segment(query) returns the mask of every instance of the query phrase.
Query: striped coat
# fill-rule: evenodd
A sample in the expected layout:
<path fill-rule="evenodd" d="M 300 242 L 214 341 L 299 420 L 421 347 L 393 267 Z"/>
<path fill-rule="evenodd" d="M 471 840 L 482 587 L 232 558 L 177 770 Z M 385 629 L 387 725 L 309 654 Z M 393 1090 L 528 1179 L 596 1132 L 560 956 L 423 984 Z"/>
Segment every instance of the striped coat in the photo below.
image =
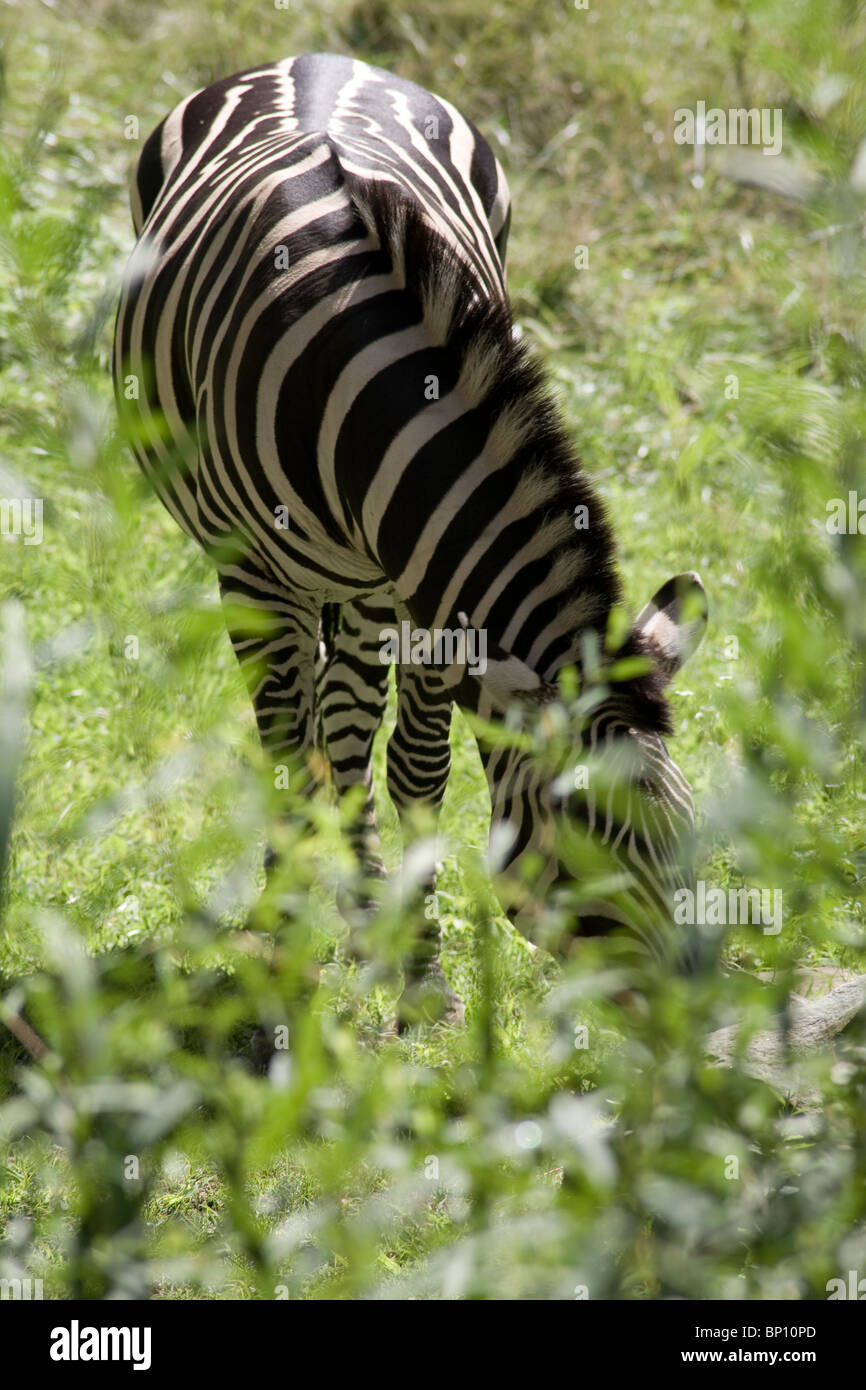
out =
<path fill-rule="evenodd" d="M 504 175 L 483 137 L 450 104 L 391 74 L 347 58 L 313 54 L 223 79 L 184 101 L 153 132 L 140 154 L 132 196 L 136 243 L 117 317 L 114 369 L 120 409 L 138 459 L 177 522 L 215 559 L 236 650 L 248 679 L 263 740 L 275 758 L 306 753 L 321 728 L 338 790 L 368 789 L 354 837 L 368 874 L 380 873 L 371 784 L 371 748 L 388 692 L 382 634 L 393 625 L 481 633 L 486 654 L 484 674 L 459 661 L 437 666 L 400 657 L 396 727 L 388 749 L 388 789 L 404 817 L 417 804 L 439 805 L 449 773 L 448 734 L 452 701 L 496 723 L 512 704 L 556 700 L 555 675 L 567 663 L 583 672 L 587 631 L 603 634 L 621 595 L 608 519 L 564 432 L 540 370 L 515 336 L 502 269 L 511 208 Z M 613 845 L 635 882 L 627 892 L 582 910 L 581 927 L 595 930 L 623 920 L 647 941 L 654 937 L 675 880 L 678 836 L 691 817 L 690 794 L 662 739 L 671 724 L 662 686 L 700 634 L 704 614 L 683 622 L 681 582 L 660 592 L 625 639 L 618 656 L 648 656 L 651 670 L 617 686 L 575 744 L 637 748 L 639 768 L 629 779 L 649 809 L 603 825 L 593 786 L 565 798 L 516 750 L 481 746 L 496 822 L 506 835 L 510 862 L 540 846 L 548 864 L 537 897 L 561 877 L 554 850 L 555 812 L 562 810 Z M 433 928 L 418 940 L 418 970 L 441 983 Z"/>

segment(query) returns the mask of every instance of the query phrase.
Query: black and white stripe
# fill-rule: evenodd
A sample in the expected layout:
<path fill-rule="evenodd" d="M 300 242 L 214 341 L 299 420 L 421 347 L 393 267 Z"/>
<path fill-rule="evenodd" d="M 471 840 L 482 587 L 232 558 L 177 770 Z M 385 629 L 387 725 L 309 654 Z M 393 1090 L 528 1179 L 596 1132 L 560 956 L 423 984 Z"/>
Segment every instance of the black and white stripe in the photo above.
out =
<path fill-rule="evenodd" d="M 114 364 L 118 399 L 140 463 L 179 524 L 214 557 L 265 746 L 276 755 L 309 750 L 320 724 L 338 788 L 368 787 L 357 846 L 373 872 L 379 871 L 371 790 L 371 748 L 387 697 L 386 669 L 379 659 L 382 628 L 406 618 L 420 628 L 483 628 L 492 657 L 485 677 L 409 665 L 398 667 L 398 714 L 388 753 L 388 789 L 403 815 L 419 802 L 438 806 L 448 777 L 450 711 L 454 700 L 489 721 L 499 721 L 513 700 L 551 700 L 559 668 L 583 661 L 582 636 L 589 628 L 603 634 L 620 593 L 608 521 L 566 438 L 539 369 L 515 339 L 502 270 L 511 206 L 503 173 L 484 139 L 452 106 L 409 82 L 349 58 L 315 54 L 259 68 L 216 83 L 182 102 L 150 136 L 139 159 L 132 199 L 137 238 L 118 313 Z M 589 741 L 637 746 L 655 829 L 636 804 L 625 823 L 607 819 L 604 833 L 636 879 L 635 897 L 662 901 L 679 821 L 691 817 L 689 790 L 663 746 L 669 723 L 661 679 L 675 668 L 658 639 L 677 645 L 680 592 L 643 614 L 618 654 L 658 658 L 653 670 L 620 686 L 584 734 Z M 524 754 L 482 746 L 496 821 L 511 826 L 512 858 L 547 841 L 557 799 Z M 622 919 L 647 936 L 640 912 L 605 902 L 591 912 L 595 925 Z M 592 829 L 604 816 L 592 789 L 565 808 Z M 575 530 L 576 509 L 584 507 L 589 524 Z"/>

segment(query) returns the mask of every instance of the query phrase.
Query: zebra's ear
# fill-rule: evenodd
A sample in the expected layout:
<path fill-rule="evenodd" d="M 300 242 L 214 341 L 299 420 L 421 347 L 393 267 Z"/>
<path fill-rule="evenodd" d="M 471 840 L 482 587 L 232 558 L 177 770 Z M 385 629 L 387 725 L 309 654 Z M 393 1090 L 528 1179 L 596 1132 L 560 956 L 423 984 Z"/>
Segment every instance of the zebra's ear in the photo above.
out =
<path fill-rule="evenodd" d="M 645 639 L 661 673 L 667 683 L 698 648 L 703 638 L 708 618 L 708 603 L 703 584 L 695 572 L 687 572 L 669 579 L 639 613 L 634 629 Z"/>

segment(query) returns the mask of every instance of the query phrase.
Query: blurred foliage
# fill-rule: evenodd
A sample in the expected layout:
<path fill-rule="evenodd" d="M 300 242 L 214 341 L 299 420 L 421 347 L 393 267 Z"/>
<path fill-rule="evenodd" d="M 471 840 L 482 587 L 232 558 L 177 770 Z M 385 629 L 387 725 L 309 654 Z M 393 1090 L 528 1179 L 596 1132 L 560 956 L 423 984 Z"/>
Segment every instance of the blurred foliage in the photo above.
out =
<path fill-rule="evenodd" d="M 741 1020 L 745 1042 L 813 971 L 864 970 L 866 539 L 827 532 L 827 502 L 865 492 L 864 435 L 866 109 L 863 7 L 840 0 L 622 4 L 579 11 L 569 4 L 325 0 L 316 6 L 144 0 L 25 1 L 4 8 L 0 169 L 0 495 L 44 499 L 44 540 L 0 537 L 3 616 L 0 842 L 7 849 L 0 958 L 5 1013 L 23 1006 L 49 1051 L 36 1063 L 4 1036 L 0 1077 L 0 1275 L 43 1277 L 46 1296 L 500 1298 L 825 1298 L 826 1280 L 866 1266 L 866 1058 L 862 1021 L 807 1071 L 821 1104 L 789 1105 L 767 1085 L 706 1063 L 701 1040 L 713 1028 Z M 722 969 L 688 982 L 645 970 L 637 1009 L 626 1015 L 612 1002 L 623 973 L 615 942 L 558 962 L 529 947 L 500 915 L 480 867 L 490 807 L 469 729 L 455 718 L 454 767 L 442 821 L 440 894 L 446 972 L 468 1002 L 468 1026 L 383 1041 L 417 904 L 395 879 L 371 930 L 371 963 L 348 964 L 333 893 L 352 875 L 336 809 L 325 796 L 286 812 L 267 776 L 207 564 L 147 493 L 115 434 L 108 371 L 111 313 L 131 236 L 124 187 L 139 142 L 124 138 L 133 115 L 141 136 L 193 87 L 258 61 L 316 48 L 353 53 L 437 89 L 485 129 L 507 169 L 516 201 L 508 275 L 522 329 L 547 360 L 588 467 L 610 504 L 634 610 L 670 572 L 698 568 L 711 596 L 711 634 L 677 684 L 675 753 L 696 788 L 703 879 L 783 891 L 785 926 L 778 938 L 744 927 L 725 933 Z M 673 111 L 696 104 L 781 108 L 785 142 L 774 186 L 725 151 L 675 145 Z M 263 1076 L 249 1062 L 256 1027 L 288 1040 Z M 281 841 L 282 875 L 257 902 L 264 837 Z M 396 818 L 384 794 L 379 805 L 389 863 L 399 860 Z M 589 267 L 574 270 L 575 246 L 589 247 Z"/>

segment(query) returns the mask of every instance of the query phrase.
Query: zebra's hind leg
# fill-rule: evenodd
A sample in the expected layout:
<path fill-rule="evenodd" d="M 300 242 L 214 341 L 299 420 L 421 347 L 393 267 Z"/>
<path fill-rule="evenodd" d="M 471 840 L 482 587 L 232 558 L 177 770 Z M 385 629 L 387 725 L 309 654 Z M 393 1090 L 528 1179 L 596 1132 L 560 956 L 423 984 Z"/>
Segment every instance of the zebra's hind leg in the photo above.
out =
<path fill-rule="evenodd" d="M 387 704 L 389 667 L 380 660 L 383 628 L 394 624 L 394 607 L 379 595 L 343 603 L 336 630 L 326 630 L 332 625 L 323 622 L 325 663 L 317 682 L 317 715 L 336 790 L 341 797 L 361 791 L 361 799 L 347 831 L 360 869 L 361 883 L 357 889 L 338 892 L 338 905 L 351 930 L 349 954 L 360 958 L 359 935 L 377 905 L 372 891 L 373 883 L 386 877 L 376 820 L 372 773 L 373 742 Z"/>
<path fill-rule="evenodd" d="M 267 758 L 273 761 L 275 774 L 285 766 L 295 797 L 291 807 L 298 808 L 321 777 L 313 744 L 314 665 L 319 623 L 318 605 L 290 595 L 269 576 L 248 562 L 220 568 L 220 587 L 231 639 L 252 699 L 261 741 Z M 281 977 L 284 988 L 288 977 L 292 981 L 273 1015 L 260 1017 L 249 1042 L 256 1069 L 266 1070 L 273 1056 L 278 1030 L 287 1026 L 292 1037 L 296 1019 L 306 1011 L 317 981 L 317 967 L 311 957 L 306 925 L 293 920 L 281 905 L 280 929 L 289 929 L 292 969 Z M 246 949 L 267 952 L 271 973 L 281 967 L 282 951 L 271 951 L 266 941 L 251 931 Z M 270 882 L 277 864 L 277 855 L 271 845 L 266 849 L 265 867 Z"/>
<path fill-rule="evenodd" d="M 388 789 L 397 810 L 407 839 L 413 833 L 416 810 L 427 806 L 437 820 L 450 769 L 450 743 L 451 699 L 437 674 L 420 666 L 397 666 L 398 699 L 396 725 L 388 744 Z M 440 1021 L 457 1025 L 464 1021 L 464 1003 L 447 982 L 440 961 L 441 931 L 437 915 L 424 912 L 406 969 L 406 985 L 397 1020 L 401 1028 L 417 1021 Z M 435 871 L 431 871 L 421 886 L 425 904 L 435 900 Z"/>
<path fill-rule="evenodd" d="M 220 572 L 220 588 L 233 646 L 250 692 L 263 749 L 276 768 L 286 765 L 296 790 L 302 796 L 310 793 L 322 778 L 313 747 L 314 665 L 318 634 L 318 611 L 315 603 L 290 597 L 276 582 L 255 568 L 242 565 L 224 567 Z M 267 847 L 264 859 L 269 876 L 277 858 L 272 846 Z"/>

